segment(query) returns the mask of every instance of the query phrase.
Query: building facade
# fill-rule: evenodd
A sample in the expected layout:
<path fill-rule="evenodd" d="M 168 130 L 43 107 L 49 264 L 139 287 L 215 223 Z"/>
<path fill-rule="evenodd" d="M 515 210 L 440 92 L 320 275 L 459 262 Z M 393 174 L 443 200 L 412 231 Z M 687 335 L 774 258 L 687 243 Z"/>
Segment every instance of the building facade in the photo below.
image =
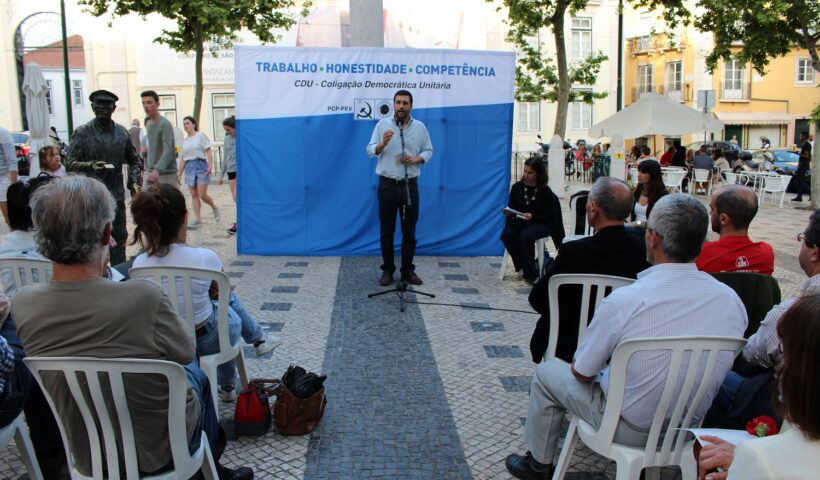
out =
<path fill-rule="evenodd" d="M 698 103 L 698 95 L 710 97 L 708 111 L 725 123 L 725 129 L 710 135 L 703 132 L 675 137 L 656 136 L 635 139 L 636 143 L 649 144 L 658 155 L 668 143 L 685 145 L 708 138 L 728 140 L 735 136 L 742 147 L 750 150 L 760 148 L 760 137 L 769 138 L 772 147 L 793 147 L 800 131 L 808 131 L 810 112 L 820 100 L 820 91 L 816 88 L 818 80 L 807 51 L 796 48 L 787 56 L 772 59 L 764 75 L 735 60 L 722 61 L 713 73 L 707 70 L 705 58 L 713 49 L 713 34 L 700 32 L 691 26 L 670 30 L 657 12 L 627 8 L 625 13 L 626 37 L 624 72 L 626 98 L 623 105 L 628 106 L 649 92 L 655 92 L 694 108 L 705 111 L 704 106 Z"/>

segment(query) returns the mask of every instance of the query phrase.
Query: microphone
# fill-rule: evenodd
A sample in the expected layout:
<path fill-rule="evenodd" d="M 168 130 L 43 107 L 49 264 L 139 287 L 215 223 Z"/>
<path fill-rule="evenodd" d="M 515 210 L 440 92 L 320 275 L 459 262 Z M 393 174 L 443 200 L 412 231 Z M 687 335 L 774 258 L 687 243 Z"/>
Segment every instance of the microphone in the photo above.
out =
<path fill-rule="evenodd" d="M 401 132 L 403 124 L 403 120 L 399 118 L 398 120 L 397 118 L 397 124 Z"/>

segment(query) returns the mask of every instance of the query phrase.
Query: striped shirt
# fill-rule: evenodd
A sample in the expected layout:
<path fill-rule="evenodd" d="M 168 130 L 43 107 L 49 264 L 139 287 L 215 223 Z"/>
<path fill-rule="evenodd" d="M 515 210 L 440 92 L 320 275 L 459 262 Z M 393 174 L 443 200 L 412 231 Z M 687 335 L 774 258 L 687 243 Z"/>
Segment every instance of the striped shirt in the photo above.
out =
<path fill-rule="evenodd" d="M 635 283 L 616 290 L 601 302 L 575 354 L 575 369 L 584 376 L 600 376 L 602 391 L 607 392 L 609 370 L 607 364 L 617 345 L 626 340 L 642 338 L 706 335 L 742 338 L 747 322 L 745 307 L 734 291 L 708 274 L 698 271 L 694 263 L 666 263 L 653 266 L 639 273 Z M 649 428 L 663 389 L 670 354 L 666 352 L 643 352 L 633 356 L 628 363 L 622 418 L 639 428 Z M 733 362 L 733 356 L 727 351 L 718 356 L 718 363 L 705 399 L 696 411 L 695 418 L 702 418 Z"/>
<path fill-rule="evenodd" d="M 782 315 L 803 295 L 810 291 L 820 288 L 820 273 L 806 280 L 800 288 L 798 295 L 787 299 L 776 305 L 769 311 L 757 330 L 749 339 L 742 353 L 745 359 L 751 363 L 765 367 L 771 367 L 775 366 L 776 355 L 779 351 L 780 341 L 777 332 L 777 325 Z"/>

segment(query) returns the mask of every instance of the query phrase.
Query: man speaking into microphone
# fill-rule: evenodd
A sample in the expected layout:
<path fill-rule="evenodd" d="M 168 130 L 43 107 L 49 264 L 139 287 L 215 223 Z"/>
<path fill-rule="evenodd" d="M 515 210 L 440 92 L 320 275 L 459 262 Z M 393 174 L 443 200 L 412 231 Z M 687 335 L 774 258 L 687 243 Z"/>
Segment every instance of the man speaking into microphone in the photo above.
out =
<path fill-rule="evenodd" d="M 392 284 L 395 270 L 393 241 L 397 214 L 400 218 L 402 235 L 400 275 L 403 282 L 420 286 L 423 282 L 415 272 L 413 261 L 416 242 L 415 229 L 419 213 L 418 177 L 420 173 L 420 167 L 431 159 L 433 150 L 429 134 L 426 127 L 422 122 L 411 117 L 410 113 L 413 106 L 413 96 L 408 90 L 398 90 L 394 96 L 394 117 L 381 119 L 376 125 L 367 148 L 368 156 L 377 157 L 376 173 L 379 177 L 378 197 L 380 226 L 380 241 L 383 260 L 379 285 L 387 286 Z"/>

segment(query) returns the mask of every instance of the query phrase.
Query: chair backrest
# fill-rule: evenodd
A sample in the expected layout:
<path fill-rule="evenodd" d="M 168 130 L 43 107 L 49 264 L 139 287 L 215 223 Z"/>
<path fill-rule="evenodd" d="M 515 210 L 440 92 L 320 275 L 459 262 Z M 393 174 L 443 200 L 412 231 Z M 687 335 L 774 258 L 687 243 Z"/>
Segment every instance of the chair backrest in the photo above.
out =
<path fill-rule="evenodd" d="M 192 296 L 192 283 L 194 279 L 216 282 L 219 292 L 217 312 L 216 317 L 220 349 L 220 359 L 224 359 L 222 363 L 232 360 L 235 356 L 235 348 L 230 341 L 228 322 L 228 315 L 231 287 L 229 279 L 225 273 L 213 270 L 176 266 L 164 266 L 160 267 L 147 267 L 131 268 L 130 273 L 130 278 L 148 277 L 161 286 L 178 311 L 193 328 L 195 325 L 194 308 Z"/>
<path fill-rule="evenodd" d="M 726 171 L 727 172 L 723 172 L 723 174 L 726 178 L 726 183 L 729 184 L 737 184 L 738 182 L 738 176 L 737 174 Z"/>
<path fill-rule="evenodd" d="M 665 186 L 667 187 L 680 189 L 682 181 L 687 172 L 684 170 L 667 170 L 665 173 Z"/>
<path fill-rule="evenodd" d="M 746 341 L 738 338 L 706 336 L 669 337 L 627 340 L 618 345 L 613 353 L 610 365 L 606 406 L 598 433 L 592 441 L 596 443 L 594 449 L 600 448 L 599 452 L 608 452 L 611 448 L 623 407 L 628 362 L 634 353 L 656 351 L 669 351 L 669 364 L 660 398 L 656 405 L 644 452 L 644 467 L 680 464 L 681 453 L 691 455 L 691 451 L 682 452 L 689 433 L 684 429 L 697 426 L 702 419 L 694 418 L 695 412 L 708 394 L 710 388 L 719 388 L 711 382 L 718 364 L 718 355 L 723 352 L 730 352 L 734 357 L 740 352 Z"/>
<path fill-rule="evenodd" d="M 592 274 L 561 274 L 550 277 L 548 288 L 548 294 L 550 317 L 550 329 L 547 349 L 544 356 L 544 360 L 555 358 L 559 331 L 559 308 L 558 295 L 560 287 L 566 285 L 578 285 L 582 289 L 579 319 L 578 342 L 579 344 L 587 326 L 591 307 L 595 309 L 607 295 L 615 289 L 632 284 L 634 279 L 606 275 Z M 593 286 L 596 288 L 594 303 L 591 304 Z"/>
<path fill-rule="evenodd" d="M 37 283 L 48 283 L 51 279 L 53 266 L 51 260 L 30 258 L 0 258 L 0 276 L 4 283 L 11 282 L 16 286 L 14 291 L 18 290 L 25 285 Z M 5 286 L 8 291 L 8 285 Z"/>
<path fill-rule="evenodd" d="M 187 377 L 182 366 L 176 363 L 162 360 L 134 359 L 105 359 L 85 357 L 26 357 L 24 361 L 42 389 L 57 421 L 64 444 L 68 450 L 71 444 L 68 439 L 68 426 L 55 405 L 49 376 L 44 383 L 43 372 L 62 372 L 70 396 L 74 401 L 85 425 L 90 448 L 92 476 L 86 477 L 76 470 L 74 455 L 67 455 L 73 478 L 120 478 L 139 479 L 139 470 L 133 422 L 124 385 L 123 374 L 148 374 L 165 376 L 169 391 L 168 405 L 162 405 L 157 408 L 167 407 L 169 444 L 175 470 L 181 478 L 189 478 L 198 470 L 205 445 L 200 445 L 200 450 L 193 455 L 189 454 L 186 421 Z M 125 474 L 120 474 L 120 464 L 125 465 Z M 111 392 L 101 380 L 106 377 Z M 117 448 L 118 440 L 122 447 L 121 451 Z M 136 380 L 131 376 L 127 381 L 132 382 Z"/>
<path fill-rule="evenodd" d="M 773 276 L 749 272 L 719 272 L 710 274 L 721 282 L 733 289 L 743 303 L 747 312 L 748 322 L 744 337 L 748 338 L 756 332 L 760 324 L 767 314 L 773 307 L 781 302 L 781 292 L 777 281 Z"/>
<path fill-rule="evenodd" d="M 595 230 L 589 225 L 588 225 L 585 208 L 589 192 L 587 191 L 582 191 L 573 195 L 570 199 L 571 220 L 572 224 L 570 230 L 571 231 L 570 235 L 591 235 Z"/>
<path fill-rule="evenodd" d="M 789 184 L 790 184 L 792 177 L 792 175 L 780 175 L 780 179 L 782 183 L 781 186 L 781 191 L 785 192 L 787 189 Z"/>
<path fill-rule="evenodd" d="M 704 182 L 708 181 L 711 171 L 707 169 L 703 169 L 695 168 L 694 170 L 693 168 L 695 182 L 696 181 L 700 182 Z"/>
<path fill-rule="evenodd" d="M 764 176 L 763 181 L 763 190 L 770 193 L 778 193 L 784 191 L 788 183 L 783 184 L 783 180 L 780 175 L 773 174 L 775 175 L 770 175 Z"/>

